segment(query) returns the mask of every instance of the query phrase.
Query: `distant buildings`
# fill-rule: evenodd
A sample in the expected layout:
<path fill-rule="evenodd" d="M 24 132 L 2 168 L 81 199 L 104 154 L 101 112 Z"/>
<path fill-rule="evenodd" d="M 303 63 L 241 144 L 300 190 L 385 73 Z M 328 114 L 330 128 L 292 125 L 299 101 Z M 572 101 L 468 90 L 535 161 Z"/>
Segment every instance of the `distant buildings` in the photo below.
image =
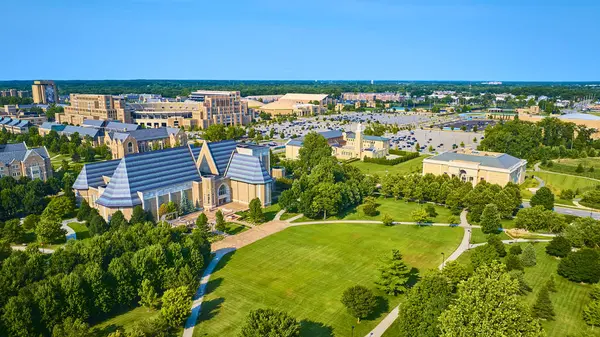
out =
<path fill-rule="evenodd" d="M 565 122 L 569 122 L 573 123 L 577 125 L 581 125 L 591 129 L 595 129 L 595 131 L 592 135 L 592 138 L 596 139 L 600 139 L 600 117 L 592 114 L 578 113 L 567 114 L 561 115 L 551 115 L 549 116 L 535 115 L 523 113 L 519 113 L 518 118 L 522 121 L 539 122 L 544 118 L 551 117 L 555 117 Z"/>
<path fill-rule="evenodd" d="M 342 160 L 353 159 L 358 159 L 362 160 L 364 157 L 373 158 L 383 158 L 389 155 L 389 139 L 383 137 L 363 135 L 360 123 L 357 127 L 356 132 L 345 132 L 338 130 L 319 132 L 327 141 L 332 149 L 332 154 L 337 158 Z M 295 160 L 299 158 L 299 152 L 303 145 L 304 138 L 288 140 L 285 147 L 286 159 L 290 159 Z"/>
<path fill-rule="evenodd" d="M 131 110 L 126 106 L 125 99 L 121 97 L 114 97 L 110 95 L 72 94 L 70 96 L 70 106 L 66 106 L 63 113 L 56 113 L 56 119 L 58 123 L 64 123 L 80 125 L 87 119 L 98 120 L 116 120 L 125 123 L 132 123 Z"/>
<path fill-rule="evenodd" d="M 126 218 L 130 218 L 134 207 L 139 205 L 156 216 L 161 205 L 171 201 L 180 204 L 184 198 L 190 201 L 197 208 L 211 210 L 231 202 L 248 205 L 252 199 L 259 198 L 263 206 L 270 205 L 274 179 L 270 174 L 270 152 L 268 147 L 238 143 L 232 141 L 204 142 L 201 147 L 185 146 L 131 155 L 115 160 L 85 164 L 73 186 L 76 196 L 87 201 L 92 207 L 97 208 L 104 218 L 108 219 L 117 211 L 122 211 Z"/>
<path fill-rule="evenodd" d="M 15 144 L 6 144 L 0 145 L 0 177 L 9 176 L 18 179 L 24 175 L 32 179 L 40 179 L 45 181 L 52 176 L 52 169 L 49 155 L 45 147 L 28 149 L 24 142 Z"/>
<path fill-rule="evenodd" d="M 28 91 L 22 91 L 15 89 L 10 89 L 8 90 L 4 90 L 0 91 L 0 96 L 3 97 L 16 97 L 23 98 L 30 97 L 30 92 Z"/>
<path fill-rule="evenodd" d="M 59 103 L 58 92 L 56 85 L 53 81 L 44 81 L 36 80 L 32 86 L 32 92 L 33 102 L 36 104 L 46 104 Z"/>
<path fill-rule="evenodd" d="M 446 152 L 423 160 L 423 174 L 428 174 L 441 175 L 446 174 L 451 177 L 457 177 L 461 180 L 467 182 L 471 182 L 474 186 L 481 181 L 486 181 L 492 184 L 496 184 L 503 186 L 510 182 L 517 184 L 523 183 L 525 178 L 527 161 L 507 154 L 472 150 L 470 149 L 459 149 Z"/>
<path fill-rule="evenodd" d="M 29 128 L 32 124 L 29 120 L 22 120 L 17 118 L 11 117 L 0 117 L 0 130 L 4 129 L 11 133 L 16 134 L 23 134 L 28 132 Z"/>
<path fill-rule="evenodd" d="M 258 110 L 275 115 L 288 115 L 307 116 L 320 114 L 326 112 L 327 108 L 326 109 L 328 95 L 324 94 L 303 94 L 289 93 L 284 95 L 277 100 L 257 108 Z"/>
<path fill-rule="evenodd" d="M 341 99 L 347 101 L 373 101 L 377 100 L 387 102 L 401 102 L 410 97 L 399 93 L 388 92 L 380 93 L 351 93 L 347 92 L 341 94 Z"/>

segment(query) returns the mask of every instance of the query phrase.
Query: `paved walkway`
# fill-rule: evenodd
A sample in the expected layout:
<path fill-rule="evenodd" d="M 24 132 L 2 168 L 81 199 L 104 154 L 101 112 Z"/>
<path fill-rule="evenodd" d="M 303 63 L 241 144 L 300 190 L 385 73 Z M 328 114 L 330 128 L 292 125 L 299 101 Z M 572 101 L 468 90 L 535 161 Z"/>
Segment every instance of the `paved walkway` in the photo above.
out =
<path fill-rule="evenodd" d="M 79 221 L 75 218 L 71 218 L 73 219 L 67 219 L 62 221 L 61 226 L 61 228 L 65 230 L 68 233 L 65 235 L 67 240 L 72 239 L 76 239 L 76 233 L 72 228 L 67 225 L 70 223 L 77 222 Z"/>
<path fill-rule="evenodd" d="M 52 249 L 43 248 L 39 248 L 39 251 L 42 253 L 46 254 L 50 254 L 54 253 L 54 250 Z M 17 246 L 11 246 L 11 249 L 14 250 L 25 251 L 27 248 L 27 246 L 24 246 L 21 245 Z"/>
<path fill-rule="evenodd" d="M 286 222 L 290 223 L 298 219 L 299 219 L 304 216 L 303 214 L 299 214 L 295 216 L 286 220 Z"/>
<path fill-rule="evenodd" d="M 284 210 L 280 210 L 275 216 L 273 220 L 275 221 L 279 221 L 281 217 L 285 212 L 285 208 Z"/>
<path fill-rule="evenodd" d="M 476 227 L 472 226 L 468 223 L 466 215 L 467 213 L 464 209 L 460 216 L 461 222 L 460 226 L 464 229 L 463 239 L 457 248 L 443 263 L 438 266 L 440 270 L 444 268 L 446 262 L 455 260 L 462 254 L 470 248 L 471 229 Z M 365 337 L 381 337 L 399 316 L 399 304 L 372 330 Z M 448 224 L 433 224 L 440 226 L 448 226 Z"/>

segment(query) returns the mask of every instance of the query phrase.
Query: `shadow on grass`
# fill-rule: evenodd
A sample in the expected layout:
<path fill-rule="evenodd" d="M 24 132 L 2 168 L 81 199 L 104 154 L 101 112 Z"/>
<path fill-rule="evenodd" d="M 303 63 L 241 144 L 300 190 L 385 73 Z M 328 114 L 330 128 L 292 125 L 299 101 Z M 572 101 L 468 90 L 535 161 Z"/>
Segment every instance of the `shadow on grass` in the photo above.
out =
<path fill-rule="evenodd" d="M 228 224 L 228 226 L 225 232 L 230 235 L 234 235 L 239 233 L 245 230 L 245 226 L 239 224 L 231 223 L 233 224 Z"/>
<path fill-rule="evenodd" d="M 236 251 L 234 250 L 230 252 L 221 257 L 221 258 L 217 265 L 212 272 L 212 274 L 219 271 L 220 270 L 228 263 L 235 254 Z M 214 258 L 214 254 L 213 257 L 211 258 Z"/>
<path fill-rule="evenodd" d="M 209 320 L 215 317 L 218 313 L 225 299 L 221 297 L 206 301 L 204 301 L 201 305 L 201 309 L 198 321 L 207 320 Z"/>
<path fill-rule="evenodd" d="M 99 337 L 103 337 L 115 332 L 119 330 L 123 331 L 124 329 L 120 326 L 113 324 L 112 324 L 99 329 L 92 329 L 92 336 Z"/>
<path fill-rule="evenodd" d="M 321 337 L 332 337 L 334 336 L 333 332 L 333 328 L 324 324 L 319 322 L 315 322 L 308 320 L 302 320 L 300 323 L 300 336 Z"/>
<path fill-rule="evenodd" d="M 204 295 L 205 295 L 213 291 L 220 286 L 223 280 L 223 278 L 219 278 L 215 279 L 212 279 L 208 281 L 205 288 Z"/>
<path fill-rule="evenodd" d="M 409 277 L 408 284 L 407 282 L 408 287 L 412 287 L 421 279 L 419 274 L 419 270 L 417 268 L 413 267 L 414 268 L 411 268 Z"/>
<path fill-rule="evenodd" d="M 388 299 L 382 296 L 378 296 L 376 297 L 377 303 L 377 305 L 371 314 L 364 319 L 367 320 L 375 320 L 381 316 L 383 314 L 387 313 L 389 310 L 389 303 Z"/>

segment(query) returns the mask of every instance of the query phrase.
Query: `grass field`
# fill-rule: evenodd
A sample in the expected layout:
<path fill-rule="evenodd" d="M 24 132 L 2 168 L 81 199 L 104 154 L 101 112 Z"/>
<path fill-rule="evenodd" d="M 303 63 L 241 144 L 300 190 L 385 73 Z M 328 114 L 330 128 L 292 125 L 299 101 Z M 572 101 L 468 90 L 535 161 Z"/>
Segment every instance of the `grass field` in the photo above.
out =
<path fill-rule="evenodd" d="M 566 189 L 577 190 L 577 189 L 581 192 L 591 189 L 593 189 L 596 185 L 600 185 L 600 182 L 595 181 L 581 177 L 570 176 L 558 174 L 547 172 L 535 172 L 535 175 L 545 181 L 547 187 L 551 189 L 555 195 L 558 195 L 561 191 Z"/>
<path fill-rule="evenodd" d="M 351 336 L 351 326 L 356 326 L 354 336 L 365 336 L 402 298 L 390 298 L 377 291 L 382 304 L 375 315 L 356 324 L 356 320 L 347 313 L 340 301 L 343 291 L 350 286 L 361 284 L 375 290 L 374 282 L 378 274 L 377 268 L 382 258 L 388 255 L 392 249 L 400 249 L 407 264 L 422 271 L 437 267 L 441 262 L 441 253 L 448 255 L 455 250 L 461 240 L 463 231 L 459 228 L 441 227 L 393 226 L 358 224 L 332 224 L 328 225 L 310 225 L 289 228 L 236 251 L 223 258 L 214 272 L 208 285 L 198 324 L 193 336 L 235 336 L 245 321 L 245 317 L 250 310 L 260 308 L 274 308 L 286 311 L 302 322 L 301 336 Z"/>
<path fill-rule="evenodd" d="M 471 238 L 470 242 L 471 244 L 487 242 L 488 235 L 483 233 L 483 231 L 479 228 L 472 228 L 471 233 Z M 497 235 L 499 235 L 501 240 L 507 240 L 511 239 L 510 237 L 503 232 L 502 232 Z"/>
<path fill-rule="evenodd" d="M 356 161 L 349 164 L 359 168 L 363 173 L 372 175 L 376 174 L 381 176 L 389 173 L 392 174 L 397 174 L 422 173 L 422 161 L 429 156 L 423 155 L 419 157 L 396 165 L 384 165 L 372 163 L 368 163 L 361 161 Z"/>
<path fill-rule="evenodd" d="M 555 273 L 560 260 L 545 253 L 545 243 L 534 244 L 537 254 L 537 264 L 536 266 L 525 269 L 525 277 L 527 282 L 534 290 L 522 299 L 530 306 L 535 302 L 536 294 L 550 277 L 550 275 L 554 275 L 558 292 L 550 294 L 556 316 L 555 321 L 543 321 L 542 324 L 549 337 L 562 337 L 572 335 L 576 335 L 586 327 L 582 319 L 582 312 L 583 306 L 588 302 L 588 294 L 591 287 L 590 285 L 575 283 L 568 281 Z M 459 257 L 458 261 L 466 264 L 470 264 L 470 250 Z M 525 244 L 520 244 L 523 248 Z"/>
<path fill-rule="evenodd" d="M 73 229 L 76 233 L 76 236 L 78 240 L 86 239 L 87 238 L 91 237 L 91 235 L 88 229 L 85 225 L 84 223 L 73 222 L 68 224 L 69 227 Z"/>
<path fill-rule="evenodd" d="M 411 212 L 424 206 L 425 205 L 414 202 L 408 202 L 401 200 L 397 200 L 393 198 L 379 198 L 375 200 L 380 206 L 376 209 L 380 212 L 375 216 L 369 216 L 364 214 L 362 205 L 348 211 L 340 215 L 328 217 L 327 220 L 380 220 L 386 214 L 390 215 L 394 221 L 412 222 Z M 438 215 L 432 219 L 435 222 L 448 223 L 448 218 L 451 214 L 450 210 L 444 207 L 435 205 L 435 208 Z M 293 222 L 316 221 L 306 217 L 302 217 Z"/>
<path fill-rule="evenodd" d="M 93 337 L 105 337 L 116 330 L 127 331 L 133 327 L 136 322 L 140 322 L 149 319 L 153 319 L 159 316 L 159 311 L 154 309 L 150 309 L 143 307 L 137 307 L 132 309 L 125 311 L 102 322 L 92 326 L 91 332 Z M 184 329 L 180 328 L 176 331 L 174 331 L 169 335 L 173 337 L 181 335 Z"/>
<path fill-rule="evenodd" d="M 600 179 L 600 158 L 594 157 L 588 157 L 590 158 L 567 159 L 560 159 L 553 162 L 553 167 L 541 166 L 544 170 L 581 176 L 593 178 Z M 579 164 L 583 166 L 585 172 L 575 172 Z M 594 168 L 593 172 L 588 171 L 592 167 Z"/>

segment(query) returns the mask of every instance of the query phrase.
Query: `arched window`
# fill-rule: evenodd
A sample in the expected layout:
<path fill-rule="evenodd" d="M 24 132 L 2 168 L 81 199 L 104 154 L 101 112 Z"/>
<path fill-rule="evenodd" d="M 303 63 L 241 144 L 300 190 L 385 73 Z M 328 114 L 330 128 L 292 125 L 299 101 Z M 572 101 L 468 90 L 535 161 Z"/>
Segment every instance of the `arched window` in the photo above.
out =
<path fill-rule="evenodd" d="M 218 193 L 219 196 L 224 196 L 228 195 L 228 190 L 226 184 L 222 184 L 219 188 Z"/>
<path fill-rule="evenodd" d="M 133 153 L 133 146 L 132 142 L 129 142 L 127 145 L 127 152 L 129 153 Z"/>

